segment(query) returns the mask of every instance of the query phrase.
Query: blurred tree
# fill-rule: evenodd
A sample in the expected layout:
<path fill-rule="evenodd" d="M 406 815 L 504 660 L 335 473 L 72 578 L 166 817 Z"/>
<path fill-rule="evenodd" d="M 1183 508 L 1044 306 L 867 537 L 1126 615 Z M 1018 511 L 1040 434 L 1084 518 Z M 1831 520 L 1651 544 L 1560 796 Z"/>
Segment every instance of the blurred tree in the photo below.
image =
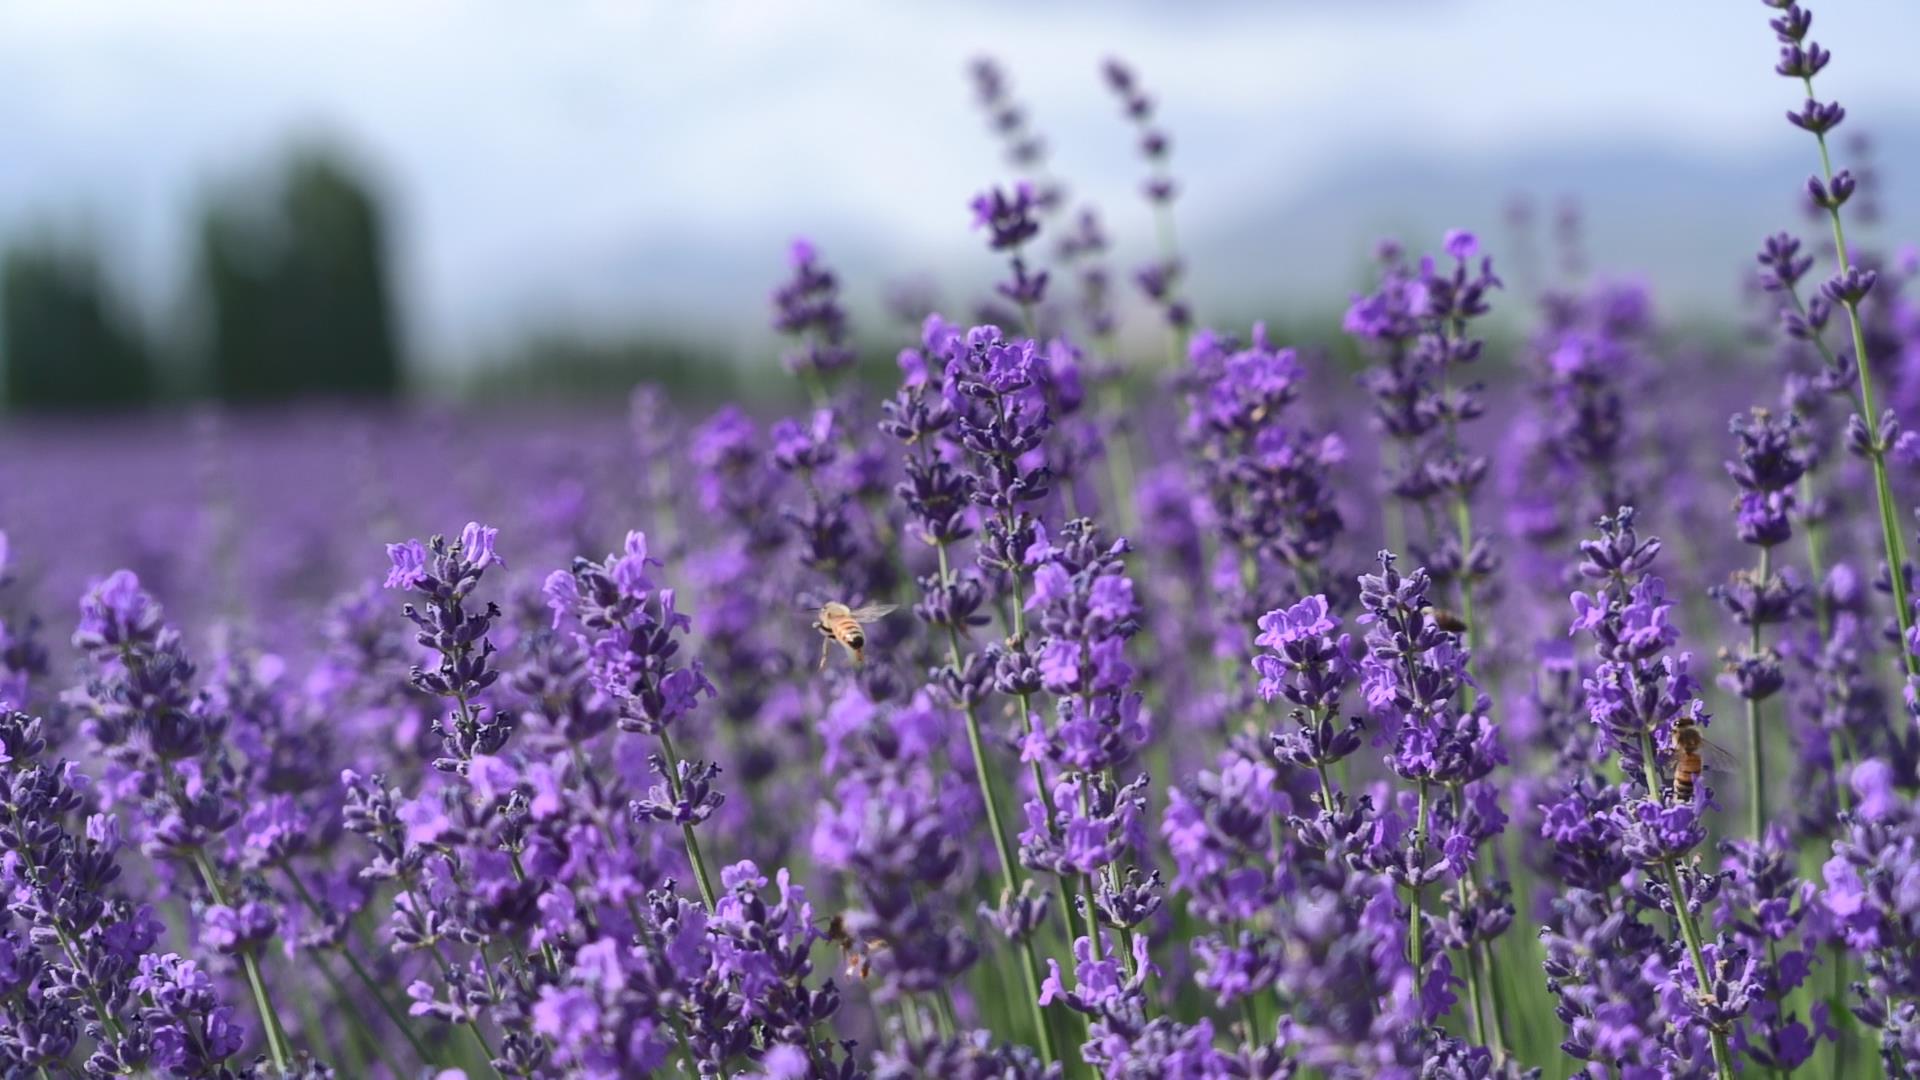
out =
<path fill-rule="evenodd" d="M 307 394 L 346 396 L 390 396 L 399 388 L 403 372 L 390 289 L 384 216 L 374 194 L 336 154 L 311 147 L 296 152 L 264 197 L 210 202 L 199 227 L 198 272 L 206 316 L 208 367 L 215 394 L 229 401 L 281 400 Z"/>
<path fill-rule="evenodd" d="M 89 239 L 46 235 L 10 248 L 0 269 L 0 364 L 4 365 L 6 397 L 15 408 L 73 408 L 136 404 L 148 401 L 156 389 L 151 352 L 136 325 L 112 294 L 102 272 L 97 246 Z"/>

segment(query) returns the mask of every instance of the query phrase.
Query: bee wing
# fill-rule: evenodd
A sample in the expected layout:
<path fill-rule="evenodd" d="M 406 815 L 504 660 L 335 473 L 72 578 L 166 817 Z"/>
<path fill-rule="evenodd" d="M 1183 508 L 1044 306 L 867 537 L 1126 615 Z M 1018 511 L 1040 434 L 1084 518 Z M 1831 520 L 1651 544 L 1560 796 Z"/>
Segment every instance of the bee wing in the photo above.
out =
<path fill-rule="evenodd" d="M 1702 736 L 1701 752 L 1703 760 L 1712 765 L 1720 767 L 1729 767 L 1737 764 L 1737 758 L 1735 754 L 1719 744 Z"/>
<path fill-rule="evenodd" d="M 879 619 L 896 610 L 899 606 L 894 604 L 869 604 L 851 610 L 851 617 L 857 621 L 867 622 Z"/>

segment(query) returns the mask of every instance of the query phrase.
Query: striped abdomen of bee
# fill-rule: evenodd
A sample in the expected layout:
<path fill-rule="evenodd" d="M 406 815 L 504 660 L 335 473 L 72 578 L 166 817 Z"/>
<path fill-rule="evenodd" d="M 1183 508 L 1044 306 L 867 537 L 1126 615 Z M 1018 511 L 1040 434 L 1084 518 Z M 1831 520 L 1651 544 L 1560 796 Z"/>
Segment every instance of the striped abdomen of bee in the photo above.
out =
<path fill-rule="evenodd" d="M 1683 718 L 1672 729 L 1672 747 L 1675 758 L 1673 781 L 1674 794 L 1679 802 L 1688 803 L 1693 802 L 1697 780 L 1706 769 L 1702 751 L 1708 744 L 1696 725 Z"/>
<path fill-rule="evenodd" d="M 863 664 L 866 639 L 863 624 L 882 617 L 895 609 L 895 605 L 884 604 L 866 605 L 854 608 L 839 602 L 828 602 L 819 608 L 814 626 L 823 637 L 821 656 L 819 667 L 824 670 L 832 642 L 838 642 L 846 649 L 856 665 Z"/>

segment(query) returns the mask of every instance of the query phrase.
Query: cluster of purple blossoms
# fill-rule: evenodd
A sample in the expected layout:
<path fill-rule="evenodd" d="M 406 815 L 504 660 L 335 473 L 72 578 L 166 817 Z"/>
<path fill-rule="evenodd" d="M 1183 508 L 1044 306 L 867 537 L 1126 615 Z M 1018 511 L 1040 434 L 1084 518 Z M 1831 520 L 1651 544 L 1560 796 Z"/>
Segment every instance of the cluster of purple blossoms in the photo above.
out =
<path fill-rule="evenodd" d="M 1028 828 L 1020 833 L 1022 863 L 1065 879 L 1078 877 L 1085 887 L 1078 915 L 1094 953 L 1105 953 L 1103 926 L 1117 931 L 1132 975 L 1133 932 L 1159 904 L 1150 887 L 1142 888 L 1138 871 L 1122 872 L 1121 858 L 1146 851 L 1147 776 L 1138 774 L 1123 782 L 1121 776 L 1149 740 L 1149 723 L 1125 652 L 1126 642 L 1139 628 L 1134 588 L 1124 566 L 1125 540 L 1103 546 L 1091 521 L 1082 518 L 1066 524 L 1056 545 L 1042 531 L 1024 560 L 1034 569 L 1034 590 L 1025 603 L 1039 636 L 1035 662 L 1041 689 L 1055 697 L 1056 715 L 1050 727 L 1031 713 L 1020 756 L 1050 781 L 1050 800 L 1037 792 L 1024 804 Z"/>
<path fill-rule="evenodd" d="M 805 239 L 795 241 L 790 248 L 791 278 L 774 290 L 775 329 L 795 340 L 795 346 L 783 355 L 782 362 L 789 372 L 821 384 L 853 365 L 858 356 L 848 340 L 847 316 L 838 299 L 839 283 L 834 273 L 822 265 L 815 247 Z"/>
<path fill-rule="evenodd" d="M 39 639 L 39 620 L 28 610 L 0 608 L 0 707 L 23 709 L 34 703 L 29 700 L 33 681 L 48 674 L 49 652 Z M 10 545 L 5 531 L 0 529 L 0 598 L 12 599 L 14 579 L 10 562 Z"/>
<path fill-rule="evenodd" d="M 1191 328 L 1157 108 L 1121 64 L 1106 76 L 1140 134 L 1161 252 L 1139 277 L 1175 348 L 1176 373 L 1144 370 L 1105 275 L 1122 246 L 1090 206 L 1069 208 L 1003 72 L 983 61 L 972 72 L 1015 181 L 975 200 L 976 225 L 1012 265 L 995 314 L 956 326 L 921 303 L 889 397 L 851 378 L 850 288 L 803 242 L 772 304 L 805 405 L 691 418 L 646 389 L 608 426 L 467 446 L 461 424 L 364 436 L 372 474 L 389 453 L 452 482 L 316 502 L 350 524 L 249 530 L 222 423 L 201 422 L 188 466 L 208 506 L 131 522 L 81 518 L 22 558 L 0 541 L 0 1075 L 246 1077 L 920 1077 L 1476 1078 L 1797 1076 L 1914 1073 L 1920 1060 L 1919 655 L 1904 509 L 1920 491 L 1920 439 L 1895 418 L 1920 400 L 1920 260 L 1847 245 L 1869 177 L 1823 167 L 1806 192 L 1833 245 L 1772 236 L 1759 256 L 1765 337 L 1786 393 L 1755 410 L 1749 373 L 1655 322 L 1648 293 L 1619 279 L 1579 282 L 1575 241 L 1512 350 L 1481 330 L 1500 280 L 1471 233 L 1422 260 L 1392 249 L 1344 323 L 1371 365 L 1359 383 L 1320 378 L 1336 353 Z M 1809 94 L 1789 118 L 1826 150 L 1844 111 L 1811 95 L 1828 60 L 1804 7 L 1771 2 L 1782 73 Z M 394 519 L 452 514 L 471 500 L 504 526 L 388 545 L 383 589 L 357 563 Z M 1717 601 L 1742 629 L 1718 685 L 1697 677 L 1679 625 Z M 72 637 L 43 643 L 34 615 L 126 548 L 129 568 L 87 584 Z M 863 610 L 844 651 L 806 624 L 830 600 Z M 1470 377 L 1485 355 L 1532 371 L 1486 397 Z M 1712 713 L 1745 706 L 1746 752 L 1723 757 Z M 1738 409 L 1730 463 L 1723 436 L 1676 420 Z M 1361 575 L 1349 536 L 1388 549 Z M 1050 276 L 1080 294 L 1048 308 Z M 1479 496 L 1494 468 L 1505 505 Z"/>
<path fill-rule="evenodd" d="M 1431 1012 L 1434 993 L 1452 977 L 1450 961 L 1425 947 L 1428 930 L 1423 893 L 1428 884 L 1452 882 L 1452 891 L 1443 893 L 1448 911 L 1432 928 L 1436 943 L 1465 957 L 1470 1011 L 1482 1045 L 1497 1045 L 1505 1039 L 1486 1022 L 1496 1011 L 1491 1001 L 1495 942 L 1514 919 L 1503 869 L 1495 862 L 1489 876 L 1482 864 L 1483 848 L 1493 848 L 1508 822 L 1489 774 L 1508 762 L 1498 726 L 1490 716 L 1491 698 L 1474 690 L 1468 666 L 1470 656 L 1458 634 L 1439 625 L 1428 601 L 1430 579 L 1424 570 L 1401 576 L 1390 553 L 1380 553 L 1381 573 L 1361 577 L 1362 621 L 1369 626 L 1358 673 L 1362 690 L 1387 747 L 1386 768 L 1415 787 L 1411 829 L 1387 874 L 1412 894 L 1408 939 L 1412 970 Z"/>
<path fill-rule="evenodd" d="M 1160 247 L 1159 258 L 1140 266 L 1134 273 L 1134 282 L 1160 312 L 1173 333 L 1174 356 L 1184 349 L 1185 335 L 1193 320 L 1192 307 L 1183 294 L 1185 267 L 1174 244 L 1172 207 L 1177 187 L 1168 169 L 1171 143 L 1169 133 L 1155 121 L 1155 102 L 1140 86 L 1133 70 L 1121 60 L 1110 58 L 1102 64 L 1102 74 L 1109 89 L 1120 102 L 1125 116 L 1136 128 L 1138 149 L 1150 172 L 1141 190 L 1154 211 Z"/>
<path fill-rule="evenodd" d="M 1643 287 L 1627 282 L 1601 282 L 1584 289 L 1554 290 L 1541 297 L 1541 325 L 1527 347 L 1538 372 L 1532 389 L 1539 402 L 1542 426 L 1524 433 L 1527 444 L 1503 486 L 1509 528 L 1539 547 L 1542 563 L 1559 563 L 1559 552 L 1592 521 L 1622 505 L 1630 504 L 1642 481 L 1633 452 L 1644 433 L 1636 429 L 1630 401 L 1644 386 L 1653 330 L 1650 298 Z"/>
<path fill-rule="evenodd" d="M 1487 607 L 1498 561 L 1485 536 L 1475 531 L 1472 502 L 1488 471 L 1488 458 L 1464 443 L 1461 428 L 1484 413 L 1479 384 L 1456 382 L 1462 370 L 1478 362 L 1485 344 L 1469 334 L 1474 322 L 1490 312 L 1489 293 L 1503 286 L 1486 257 L 1473 234 L 1458 230 L 1447 233 L 1443 246 L 1450 266 L 1429 255 L 1410 265 L 1397 245 L 1383 245 L 1381 282 L 1374 292 L 1355 298 L 1344 319 L 1345 331 L 1372 346 L 1378 361 L 1361 379 L 1374 401 L 1375 426 L 1392 441 L 1386 468 L 1390 494 L 1421 513 L 1428 526 L 1426 538 L 1403 537 L 1435 581 L 1458 592 L 1459 609 L 1475 646 L 1482 644 L 1475 606 Z M 1389 532 L 1406 533 L 1403 520 Z"/>
<path fill-rule="evenodd" d="M 1728 1071 L 1730 1034 L 1764 994 L 1763 959 L 1737 933 L 1708 938 L 1703 914 L 1720 895 L 1729 877 L 1707 871 L 1696 852 L 1707 836 L 1705 813 L 1715 804 L 1703 771 L 1709 746 L 1700 731 L 1710 722 L 1684 654 L 1670 653 L 1678 639 L 1661 579 L 1649 573 L 1662 545 L 1639 536 L 1631 508 L 1601 520 L 1599 539 L 1581 542 L 1581 575 L 1596 584 L 1594 593 L 1573 593 L 1573 632 L 1591 636 L 1599 662 L 1586 686 L 1589 710 L 1627 782 L 1609 785 L 1598 772 L 1573 779 L 1545 815 L 1542 831 L 1555 846 L 1554 867 L 1570 886 L 1544 933 L 1569 1052 L 1591 1061 L 1636 1067 Z M 1659 965 L 1602 944 L 1598 935 L 1615 933 L 1624 925 L 1655 954 Z M 1680 940 L 1640 924 L 1642 917 L 1680 929 Z"/>
<path fill-rule="evenodd" d="M 987 228 L 990 249 L 1009 253 L 1009 279 L 996 285 L 998 295 L 1019 307 L 1023 329 L 1031 333 L 1036 328 L 1035 311 L 1045 299 L 1049 276 L 1046 270 L 1030 270 L 1024 250 L 1040 231 L 1039 213 L 1041 205 L 1031 183 L 1019 182 L 1010 191 L 996 187 L 975 197 L 971 204 L 974 228 Z"/>
<path fill-rule="evenodd" d="M 1059 183 L 1046 175 L 1047 146 L 1045 141 L 1031 126 L 1026 108 L 1013 98 L 1007 75 L 1001 65 L 991 57 L 982 56 L 971 61 L 968 67 L 978 105 L 986 115 L 992 133 L 1002 143 L 1007 163 L 1024 174 L 1024 178 L 1035 190 L 1034 201 L 1043 213 L 1059 208 L 1065 200 L 1065 192 Z"/>
<path fill-rule="evenodd" d="M 1824 882 L 1816 904 L 1832 921 L 1832 934 L 1859 963 L 1860 978 L 1849 986 L 1845 1005 L 1861 1023 L 1880 1031 L 1881 1067 L 1892 1076 L 1920 1058 L 1920 908 L 1913 886 L 1920 869 L 1915 860 L 1920 847 L 1920 817 L 1911 798 L 1895 788 L 1893 774 L 1883 763 L 1869 759 L 1853 771 L 1852 786 L 1858 806 L 1843 818 L 1843 827 L 1822 870 Z"/>
<path fill-rule="evenodd" d="M 1290 576 L 1296 595 L 1335 586 L 1340 576 L 1328 564 L 1345 523 L 1336 502 L 1334 470 L 1345 458 L 1345 445 L 1336 433 L 1319 434 L 1297 422 L 1289 407 L 1303 391 L 1304 373 L 1294 350 L 1272 345 L 1263 326 L 1256 325 L 1248 344 L 1202 329 L 1191 344 L 1191 366 L 1185 377 L 1188 401 L 1186 436 L 1190 454 L 1222 536 L 1233 548 L 1221 552 L 1215 579 L 1227 586 L 1233 625 L 1244 628 L 1279 600 L 1275 592 L 1284 574 Z M 1247 655 L 1243 628 L 1241 639 L 1229 645 L 1237 656 Z"/>
<path fill-rule="evenodd" d="M 231 1006 L 193 961 L 159 948 L 164 927 L 153 907 L 128 895 L 119 858 L 123 842 L 116 815 L 89 813 L 81 831 L 70 830 L 65 821 L 84 807 L 90 779 L 71 762 L 50 758 L 41 721 L 11 710 L 0 719 L 0 879 L 9 901 L 0 926 L 0 992 L 6 1023 L 0 1026 L 0 1062 L 8 1073 L 26 1074 L 64 1068 L 76 1049 L 84 1050 L 87 1075 L 105 1076 L 157 1069 L 185 1077 L 226 1076 L 247 1041 Z M 252 1070 L 236 1060 L 231 1069 Z"/>

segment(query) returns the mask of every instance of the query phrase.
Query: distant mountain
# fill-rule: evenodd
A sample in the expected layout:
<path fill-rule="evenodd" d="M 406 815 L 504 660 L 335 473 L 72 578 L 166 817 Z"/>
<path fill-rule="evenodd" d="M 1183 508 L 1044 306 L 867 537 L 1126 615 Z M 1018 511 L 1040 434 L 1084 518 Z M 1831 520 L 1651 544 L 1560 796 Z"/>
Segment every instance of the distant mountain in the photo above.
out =
<path fill-rule="evenodd" d="M 1809 140 L 1783 129 L 1780 151 L 1745 160 L 1642 146 L 1540 148 L 1500 159 L 1381 158 L 1325 176 L 1301 196 L 1189 229 L 1199 289 L 1225 303 L 1271 308 L 1275 293 L 1302 300 L 1344 297 L 1378 238 L 1391 236 L 1430 250 L 1447 227 L 1477 230 L 1511 279 L 1528 270 L 1506 213 L 1517 195 L 1532 203 L 1535 258 L 1551 235 L 1557 205 L 1567 200 L 1578 207 L 1588 264 L 1598 272 L 1642 277 L 1658 288 L 1669 310 L 1727 310 L 1763 236 L 1786 227 L 1809 239 L 1825 239 L 1825 225 L 1802 215 L 1802 185 L 1817 163 Z M 1909 196 L 1920 173 L 1920 124 L 1875 139 L 1867 159 L 1880 181 L 1885 216 L 1877 225 L 1859 228 L 1854 239 L 1891 249 L 1920 241 L 1920 201 Z M 1842 153 L 1837 164 L 1858 166 L 1858 155 Z"/>
<path fill-rule="evenodd" d="M 1512 288 L 1523 287 L 1548 256 L 1557 206 L 1568 201 L 1579 208 L 1587 266 L 1601 275 L 1642 277 L 1657 289 L 1665 313 L 1717 317 L 1734 311 L 1738 283 L 1765 234 L 1787 227 L 1814 241 L 1825 239 L 1825 225 L 1802 214 L 1802 184 L 1816 163 L 1810 143 L 1783 126 L 1778 149 L 1752 158 L 1626 143 L 1542 146 L 1499 157 L 1378 156 L 1335 168 L 1272 204 L 1180 205 L 1181 232 L 1203 314 L 1323 312 L 1361 286 L 1375 242 L 1391 236 L 1416 249 L 1436 249 L 1443 230 L 1463 226 L 1479 233 Z M 797 230 L 789 223 L 741 221 L 718 233 L 697 230 L 609 236 L 597 244 L 555 251 L 550 267 L 514 266 L 515 292 L 468 332 L 481 339 L 542 319 L 620 330 L 649 325 L 684 330 L 751 355 L 768 349 L 766 296 L 785 270 L 786 246 Z M 908 275 L 929 277 L 949 311 L 962 314 L 984 292 L 997 264 L 964 229 L 931 250 L 873 231 L 870 222 L 855 219 L 812 222 L 807 230 L 842 276 L 861 323 L 872 328 L 886 285 Z M 1890 250 L 1920 239 L 1920 198 L 1906 197 L 1920 173 L 1920 122 L 1877 132 L 1868 160 L 1881 181 L 1886 216 L 1874 227 L 1856 229 L 1856 238 Z M 1517 196 L 1531 201 L 1534 220 L 1531 259 L 1519 246 L 1507 212 Z M 550 287 L 526 293 L 528 270 Z M 1859 155 L 1843 150 L 1838 163 L 1859 166 Z M 1110 221 L 1138 208 L 1108 207 Z"/>

